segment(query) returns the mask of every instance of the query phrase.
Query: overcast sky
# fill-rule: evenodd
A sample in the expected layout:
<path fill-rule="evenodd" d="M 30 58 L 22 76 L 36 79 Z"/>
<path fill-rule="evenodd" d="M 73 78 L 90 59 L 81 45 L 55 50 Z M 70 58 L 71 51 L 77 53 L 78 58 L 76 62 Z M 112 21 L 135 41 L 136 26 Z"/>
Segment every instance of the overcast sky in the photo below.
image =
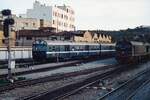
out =
<path fill-rule="evenodd" d="M 48 5 L 60 5 L 65 4 L 71 6 L 75 11 L 76 25 L 77 29 L 97 29 L 114 30 L 130 28 L 133 28 L 137 26 L 144 25 L 150 25 L 150 0 L 37 0 L 41 2 L 41 3 L 45 3 Z M 26 11 L 26 9 L 32 8 L 34 0 L 1 0 L 0 5 L 0 10 L 7 8 L 8 8 L 12 9 L 12 12 L 15 14 L 25 13 Z"/>

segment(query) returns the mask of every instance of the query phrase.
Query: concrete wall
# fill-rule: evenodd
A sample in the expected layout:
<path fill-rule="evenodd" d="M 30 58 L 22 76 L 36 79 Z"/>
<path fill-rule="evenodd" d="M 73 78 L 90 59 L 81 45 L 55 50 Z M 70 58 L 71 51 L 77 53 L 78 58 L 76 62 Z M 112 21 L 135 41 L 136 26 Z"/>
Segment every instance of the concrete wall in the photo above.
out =
<path fill-rule="evenodd" d="M 13 47 L 11 48 L 12 52 L 11 50 L 11 55 L 12 59 L 32 59 L 32 48 L 30 47 L 26 48 L 28 47 Z M 7 48 L 1 47 L 0 48 L 0 61 L 6 61 L 8 58 L 8 53 Z"/>
<path fill-rule="evenodd" d="M 0 47 L 5 46 L 7 46 L 7 41 L 3 40 L 5 39 L 3 35 L 3 31 L 0 31 Z M 15 46 L 16 38 L 16 33 L 15 32 L 11 32 L 11 46 Z"/>

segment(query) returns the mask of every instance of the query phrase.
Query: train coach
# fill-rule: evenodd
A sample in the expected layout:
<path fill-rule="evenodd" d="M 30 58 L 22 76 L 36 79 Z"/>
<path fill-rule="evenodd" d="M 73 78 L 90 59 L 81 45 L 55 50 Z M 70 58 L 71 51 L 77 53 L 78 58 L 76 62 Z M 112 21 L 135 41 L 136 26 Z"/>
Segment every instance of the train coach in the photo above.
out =
<path fill-rule="evenodd" d="M 53 60 L 56 59 L 63 60 L 72 59 L 76 59 L 92 57 L 103 57 L 114 56 L 115 52 L 115 44 L 107 44 L 91 43 L 84 43 L 68 42 L 63 41 L 59 42 L 59 41 L 54 42 L 56 41 L 41 40 L 37 40 L 33 42 L 32 49 L 32 55 L 34 60 L 45 60 L 49 59 Z"/>
<path fill-rule="evenodd" d="M 122 41 L 118 41 L 116 44 L 116 58 L 119 63 L 133 63 L 140 62 L 144 60 L 149 58 L 150 54 L 150 45 L 149 43 L 139 42 L 134 41 L 120 40 Z"/>

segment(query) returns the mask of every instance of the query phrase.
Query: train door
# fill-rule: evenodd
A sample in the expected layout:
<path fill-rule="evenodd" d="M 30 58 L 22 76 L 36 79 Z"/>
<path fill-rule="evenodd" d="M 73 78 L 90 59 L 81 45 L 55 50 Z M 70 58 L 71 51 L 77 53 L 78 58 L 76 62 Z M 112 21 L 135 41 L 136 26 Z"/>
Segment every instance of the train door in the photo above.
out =
<path fill-rule="evenodd" d="M 99 44 L 99 55 L 101 58 L 101 44 Z"/>
<path fill-rule="evenodd" d="M 65 58 L 68 59 L 70 58 L 70 46 L 69 45 L 65 45 L 65 50 L 66 54 L 65 52 Z"/>
<path fill-rule="evenodd" d="M 149 53 L 149 46 L 146 46 L 146 53 Z"/>
<path fill-rule="evenodd" d="M 85 47 L 85 51 L 88 51 L 86 53 L 86 57 L 89 57 L 89 45 L 86 45 Z"/>

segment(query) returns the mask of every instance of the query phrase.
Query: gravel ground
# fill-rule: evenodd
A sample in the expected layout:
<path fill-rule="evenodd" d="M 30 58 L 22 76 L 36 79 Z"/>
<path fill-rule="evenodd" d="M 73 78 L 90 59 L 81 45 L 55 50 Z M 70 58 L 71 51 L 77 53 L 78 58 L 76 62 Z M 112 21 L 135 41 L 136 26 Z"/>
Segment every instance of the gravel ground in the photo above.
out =
<path fill-rule="evenodd" d="M 139 65 L 137 65 L 136 69 L 133 69 L 129 71 L 122 73 L 121 74 L 110 78 L 106 80 L 103 80 L 103 84 L 102 86 L 102 82 L 99 82 L 98 86 L 97 84 L 93 86 L 88 87 L 85 89 L 84 89 L 78 93 L 71 96 L 63 99 L 64 100 L 98 100 L 98 98 L 99 98 L 106 93 L 112 90 L 117 87 L 122 83 L 129 79 L 130 78 L 134 76 L 138 73 L 150 67 L 150 62 L 147 62 L 147 63 Z M 149 88 L 148 87 L 147 91 L 150 91 L 150 85 Z M 139 100 L 146 100 L 144 99 L 138 99 Z M 149 95 L 145 93 L 145 97 L 147 95 Z M 134 100 L 138 100 L 136 99 L 134 99 Z M 144 89 L 143 91 L 145 91 Z M 137 98 L 136 96 L 135 98 Z M 148 98 L 147 100 L 149 100 Z"/>
<path fill-rule="evenodd" d="M 23 88 L 18 88 L 8 91 L 4 92 L 0 94 L 0 100 L 9 100 L 22 99 L 22 97 L 29 96 L 34 94 L 34 95 L 39 93 L 44 92 L 50 89 L 51 89 L 51 90 L 60 86 L 66 85 L 68 83 L 77 81 L 82 80 L 88 77 L 89 76 L 94 75 L 92 74 L 87 74 L 89 75 L 85 75 L 74 77 L 72 77 L 64 79 L 57 81 L 53 81 L 44 83 L 40 83 L 32 86 L 27 86 Z M 96 66 L 100 64 L 97 60 L 96 62 L 89 63 L 89 66 L 93 66 L 96 65 Z M 103 60 L 102 62 L 101 60 L 101 64 L 103 65 L 107 65 L 107 62 Z M 112 59 L 108 59 L 108 61 L 111 61 L 108 63 L 112 63 L 113 62 L 114 63 Z M 97 73 L 101 73 L 105 71 L 104 70 L 100 72 Z M 88 66 L 86 65 L 82 64 L 85 66 Z"/>
<path fill-rule="evenodd" d="M 150 83 L 147 84 L 138 91 L 135 96 L 133 96 L 131 100 L 150 100 Z"/>

